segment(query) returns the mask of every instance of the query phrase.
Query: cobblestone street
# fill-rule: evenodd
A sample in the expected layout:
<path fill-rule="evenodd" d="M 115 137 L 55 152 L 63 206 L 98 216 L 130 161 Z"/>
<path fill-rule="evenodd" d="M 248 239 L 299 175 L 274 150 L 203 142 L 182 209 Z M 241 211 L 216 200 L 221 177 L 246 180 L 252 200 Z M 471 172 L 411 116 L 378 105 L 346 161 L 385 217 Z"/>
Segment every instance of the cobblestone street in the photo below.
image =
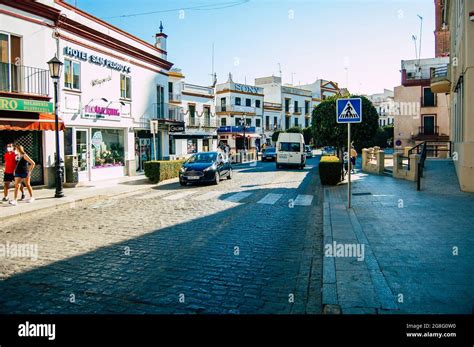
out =
<path fill-rule="evenodd" d="M 182 187 L 174 182 L 129 195 L 97 201 L 72 204 L 67 208 L 47 211 L 2 222 L 0 234 L 3 243 L 38 245 L 38 259 L 3 257 L 1 266 L 0 297 L 0 313 L 283 313 L 321 313 L 322 235 L 322 198 L 316 166 L 319 159 L 310 159 L 305 170 L 275 170 L 275 163 L 258 163 L 257 167 L 248 166 L 237 168 L 232 180 L 223 180 L 220 184 Z"/>

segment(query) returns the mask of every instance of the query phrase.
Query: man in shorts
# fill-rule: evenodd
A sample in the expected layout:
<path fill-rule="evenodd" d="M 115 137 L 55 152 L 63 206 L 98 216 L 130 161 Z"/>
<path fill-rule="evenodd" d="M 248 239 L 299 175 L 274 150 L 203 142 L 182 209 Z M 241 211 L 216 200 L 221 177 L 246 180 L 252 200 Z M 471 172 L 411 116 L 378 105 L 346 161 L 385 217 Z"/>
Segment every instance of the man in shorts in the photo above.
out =
<path fill-rule="evenodd" d="M 1 202 L 5 202 L 9 201 L 8 196 L 9 189 L 11 182 L 14 182 L 14 174 L 17 162 L 16 160 L 16 156 L 13 150 L 14 147 L 12 143 L 7 143 L 7 151 L 4 155 L 4 165 L 5 165 L 3 181 L 4 183 L 4 196 Z M 21 201 L 25 198 L 23 187 L 23 185 L 20 186 L 21 194 Z"/>

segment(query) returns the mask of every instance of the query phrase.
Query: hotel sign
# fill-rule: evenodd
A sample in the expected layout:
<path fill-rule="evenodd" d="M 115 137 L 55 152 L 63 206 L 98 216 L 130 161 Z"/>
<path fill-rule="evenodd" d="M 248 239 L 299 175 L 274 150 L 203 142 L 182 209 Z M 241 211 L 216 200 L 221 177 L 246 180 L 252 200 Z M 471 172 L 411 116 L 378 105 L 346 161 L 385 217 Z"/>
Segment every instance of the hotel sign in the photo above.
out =
<path fill-rule="evenodd" d="M 91 63 L 101 66 L 106 67 L 122 72 L 126 73 L 130 73 L 131 67 L 127 65 L 120 64 L 115 61 L 98 56 L 94 55 L 88 55 L 88 53 L 69 47 L 64 47 L 64 55 L 85 61 L 89 61 Z"/>
<path fill-rule="evenodd" d="M 53 113 L 53 103 L 45 101 L 32 100 L 9 98 L 0 97 L 0 110 L 17 111 L 27 112 L 46 113 Z"/>

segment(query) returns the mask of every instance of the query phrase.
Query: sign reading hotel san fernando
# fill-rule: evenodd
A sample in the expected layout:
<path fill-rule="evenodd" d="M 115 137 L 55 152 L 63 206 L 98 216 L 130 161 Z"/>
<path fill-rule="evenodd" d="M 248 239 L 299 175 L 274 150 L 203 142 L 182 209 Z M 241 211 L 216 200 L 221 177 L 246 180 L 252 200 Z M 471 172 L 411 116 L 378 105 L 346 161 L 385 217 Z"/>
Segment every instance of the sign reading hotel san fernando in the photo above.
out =
<path fill-rule="evenodd" d="M 131 67 L 127 65 L 121 64 L 109 59 L 94 55 L 88 55 L 88 53 L 67 46 L 64 49 L 64 55 L 85 61 L 89 61 L 89 62 L 97 65 L 106 67 L 122 72 L 126 73 L 130 73 Z"/>
<path fill-rule="evenodd" d="M 0 97 L 0 109 L 10 111 L 32 112 L 43 113 L 53 113 L 53 103 L 45 101 L 9 98 Z"/>
<path fill-rule="evenodd" d="M 345 99 L 337 99 L 337 123 L 362 123 L 362 102 L 361 98 L 347 98 Z"/>

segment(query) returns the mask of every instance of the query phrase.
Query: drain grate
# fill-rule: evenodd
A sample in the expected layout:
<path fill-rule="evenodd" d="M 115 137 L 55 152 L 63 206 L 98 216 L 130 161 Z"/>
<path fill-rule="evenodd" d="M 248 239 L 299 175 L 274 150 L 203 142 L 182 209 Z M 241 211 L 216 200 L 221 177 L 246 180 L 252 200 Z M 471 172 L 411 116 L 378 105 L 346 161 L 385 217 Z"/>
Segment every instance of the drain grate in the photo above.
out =
<path fill-rule="evenodd" d="M 369 192 L 359 192 L 357 193 L 352 193 L 352 195 L 356 196 L 371 195 L 373 194 Z"/>

